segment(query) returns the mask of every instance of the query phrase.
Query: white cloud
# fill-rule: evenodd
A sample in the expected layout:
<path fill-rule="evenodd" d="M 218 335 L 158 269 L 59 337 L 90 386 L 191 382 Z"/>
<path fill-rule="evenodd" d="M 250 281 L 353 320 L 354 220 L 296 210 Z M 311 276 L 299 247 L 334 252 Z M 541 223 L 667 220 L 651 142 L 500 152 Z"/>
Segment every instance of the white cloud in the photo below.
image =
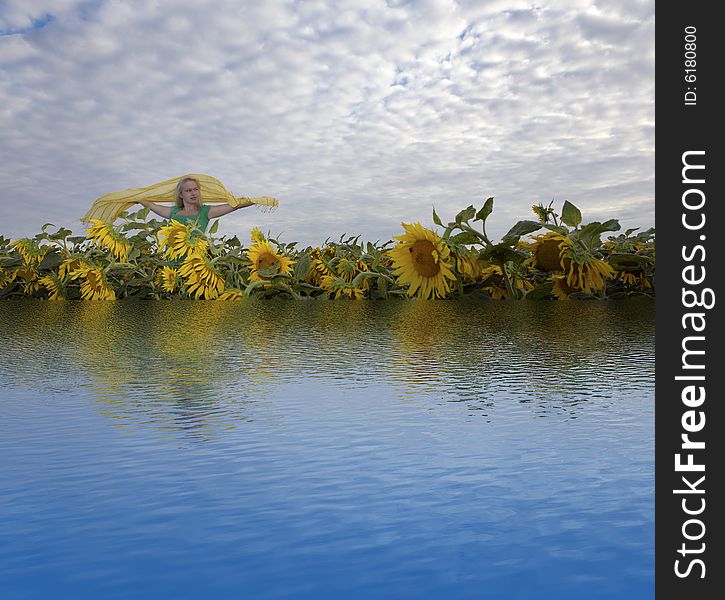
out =
<path fill-rule="evenodd" d="M 624 227 L 650 227 L 654 221 L 654 2 L 610 3 L 553 2 L 535 7 L 523 2 L 388 1 L 314 2 L 159 1 L 25 2 L 10 0 L 0 6 L 0 182 L 6 199 L 0 207 L 1 233 L 12 238 L 33 234 L 47 221 L 81 230 L 78 219 L 97 196 L 109 191 L 145 185 L 188 172 L 206 172 L 219 178 L 238 195 L 277 195 L 281 209 L 268 214 L 249 209 L 224 218 L 219 231 L 244 235 L 252 225 L 284 233 L 284 240 L 317 243 L 345 232 L 373 240 L 398 235 L 400 221 L 420 220 L 430 226 L 432 204 L 444 218 L 493 194 L 497 205 L 488 225 L 491 235 L 502 235 L 515 220 L 531 217 L 531 203 L 569 200 L 580 206 L 586 219 L 621 218 Z"/>

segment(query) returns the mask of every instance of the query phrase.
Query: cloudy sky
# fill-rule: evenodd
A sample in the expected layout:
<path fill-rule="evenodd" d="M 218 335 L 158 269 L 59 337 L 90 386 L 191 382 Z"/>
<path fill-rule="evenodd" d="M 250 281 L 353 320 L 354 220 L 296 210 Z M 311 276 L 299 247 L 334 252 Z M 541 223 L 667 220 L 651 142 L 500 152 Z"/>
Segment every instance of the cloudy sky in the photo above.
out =
<path fill-rule="evenodd" d="M 254 224 L 287 242 L 315 244 L 350 233 L 375 242 L 401 233 L 400 222 L 419 221 L 432 228 L 432 207 L 446 220 L 471 203 L 479 207 L 489 195 L 496 199 L 487 231 L 500 238 L 517 219 L 532 218 L 531 204 L 570 201 L 581 208 L 585 221 L 619 218 L 624 228 L 654 226 L 654 0 L 639 1 L 357 0 L 331 2 L 310 0 L 0 0 L 0 234 L 13 239 L 36 234 L 46 221 L 82 232 L 80 219 L 95 198 L 107 192 L 143 186 L 194 171 L 218 177 L 235 195 L 279 197 L 280 209 L 268 214 L 251 207 L 222 218 L 219 233 L 246 236 Z"/>

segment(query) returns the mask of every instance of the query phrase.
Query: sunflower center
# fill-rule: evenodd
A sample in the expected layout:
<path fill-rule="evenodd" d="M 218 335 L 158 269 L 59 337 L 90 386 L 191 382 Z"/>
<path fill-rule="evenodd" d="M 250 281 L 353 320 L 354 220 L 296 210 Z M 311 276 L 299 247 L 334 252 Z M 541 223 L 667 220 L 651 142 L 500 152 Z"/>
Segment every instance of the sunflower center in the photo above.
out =
<path fill-rule="evenodd" d="M 102 280 L 100 274 L 96 271 L 92 270 L 87 273 L 86 279 L 87 279 L 89 285 L 95 288 L 99 288 L 102 287 Z"/>
<path fill-rule="evenodd" d="M 560 245 L 561 241 L 557 239 L 548 239 L 541 243 L 536 250 L 535 254 L 538 267 L 545 271 L 561 271 L 562 268 L 559 257 Z"/>
<path fill-rule="evenodd" d="M 418 274 L 424 277 L 435 277 L 441 270 L 439 263 L 435 259 L 434 254 L 437 250 L 431 241 L 425 239 L 423 240 L 418 240 L 409 248 L 414 268 Z"/>
<path fill-rule="evenodd" d="M 272 254 L 268 253 L 262 253 L 257 259 L 255 265 L 256 270 L 259 271 L 263 270 L 273 265 L 277 262 L 277 257 Z"/>

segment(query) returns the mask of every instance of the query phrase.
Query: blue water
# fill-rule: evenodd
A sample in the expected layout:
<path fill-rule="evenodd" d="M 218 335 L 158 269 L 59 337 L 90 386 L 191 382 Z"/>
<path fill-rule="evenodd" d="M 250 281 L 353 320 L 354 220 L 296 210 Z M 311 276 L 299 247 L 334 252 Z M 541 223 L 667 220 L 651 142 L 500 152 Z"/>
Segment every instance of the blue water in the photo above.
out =
<path fill-rule="evenodd" d="M 0 590 L 3 599 L 28 598 L 637 598 L 654 598 L 654 308 L 652 302 L 470 302 L 61 302 L 7 301 L 0 303 L 0 527 Z"/>

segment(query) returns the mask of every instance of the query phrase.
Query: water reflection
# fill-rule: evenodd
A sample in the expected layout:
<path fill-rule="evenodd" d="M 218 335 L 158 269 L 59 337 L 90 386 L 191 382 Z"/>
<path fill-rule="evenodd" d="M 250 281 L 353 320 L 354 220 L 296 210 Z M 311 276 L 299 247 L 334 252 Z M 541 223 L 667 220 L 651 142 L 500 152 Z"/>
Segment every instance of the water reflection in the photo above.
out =
<path fill-rule="evenodd" d="M 426 407 L 449 402 L 461 402 L 468 412 L 490 417 L 517 404 L 539 415 L 558 414 L 576 415 L 588 401 L 618 381 L 636 386 L 653 375 L 654 306 L 649 302 L 495 302 L 472 300 L 453 302 L 300 302 L 251 300 L 242 302 L 6 302 L 0 305 L 3 344 L 9 357 L 0 367 L 1 379 L 41 390 L 68 391 L 78 387 L 89 389 L 102 407 L 103 414 L 120 422 L 143 415 L 146 421 L 159 428 L 174 428 L 211 435 L 212 430 L 251 418 L 245 409 L 259 398 L 273 396 L 278 386 L 329 379 L 343 386 L 364 386 L 372 382 L 387 382 L 407 403 L 421 398 Z"/>
<path fill-rule="evenodd" d="M 330 583 L 328 598 L 477 597 L 483 589 L 500 598 L 513 589 L 554 598 L 650 597 L 653 577 L 653 465 L 654 311 L 651 304 L 622 303 L 372 302 L 279 302 L 0 302 L 0 343 L 6 352 L 0 364 L 0 414 L 4 526 L 0 532 L 0 559 L 15 589 L 39 598 L 53 595 L 38 582 L 65 583 L 62 597 L 137 597 L 139 589 L 154 597 L 227 597 L 286 598 L 294 590 Z"/>
<path fill-rule="evenodd" d="M 469 301 L 454 304 L 413 302 L 402 305 L 400 317 L 393 328 L 395 339 L 395 376 L 404 382 L 407 394 L 419 394 L 432 389 L 449 401 L 465 402 L 469 409 L 487 413 L 499 403 L 513 401 L 528 405 L 538 413 L 565 412 L 574 416 L 579 406 L 614 380 L 634 381 L 632 374 L 652 376 L 653 308 L 652 303 L 583 303 L 579 302 L 539 303 L 528 302 L 510 303 Z"/>

